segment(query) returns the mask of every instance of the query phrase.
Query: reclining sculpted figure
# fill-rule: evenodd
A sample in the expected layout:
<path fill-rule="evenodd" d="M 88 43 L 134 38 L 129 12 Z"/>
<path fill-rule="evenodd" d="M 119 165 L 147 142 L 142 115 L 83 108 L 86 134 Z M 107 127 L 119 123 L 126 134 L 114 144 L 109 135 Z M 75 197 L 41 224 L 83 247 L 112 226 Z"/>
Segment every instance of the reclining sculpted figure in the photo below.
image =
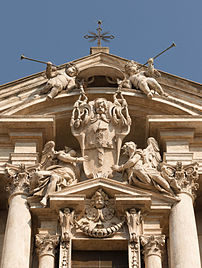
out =
<path fill-rule="evenodd" d="M 49 62 L 47 64 L 46 72 L 46 76 L 48 79 L 47 83 L 41 91 L 42 94 L 47 92 L 47 98 L 51 99 L 58 95 L 62 90 L 70 90 L 76 87 L 76 77 L 78 73 L 78 69 L 75 65 L 71 63 L 66 65 L 65 70 L 65 72 L 58 71 L 52 64 L 53 63 Z"/>
<path fill-rule="evenodd" d="M 55 151 L 55 144 L 52 140 L 46 143 L 42 152 L 42 156 L 40 164 L 40 169 L 32 175 L 34 179 L 32 184 L 33 184 L 32 188 L 33 190 L 32 195 L 43 196 L 42 200 L 39 202 L 44 206 L 46 206 L 48 196 L 52 193 L 60 190 L 72 184 L 76 184 L 80 175 L 80 170 L 77 163 L 81 163 L 87 160 L 87 156 L 81 157 L 76 157 L 76 152 L 69 147 L 65 147 L 65 150 L 59 151 Z"/>
<path fill-rule="evenodd" d="M 146 71 L 141 71 L 138 68 L 137 64 L 132 60 L 128 62 L 125 66 L 125 72 L 127 76 L 123 81 L 118 81 L 119 87 L 119 88 L 123 87 L 128 88 L 132 88 L 132 84 L 136 89 L 139 89 L 144 93 L 148 96 L 146 97 L 152 98 L 153 96 L 152 90 L 157 93 L 161 96 L 167 97 L 168 96 L 164 91 L 161 86 L 154 77 L 159 77 L 160 73 L 156 70 L 154 68 L 153 62 L 153 58 L 148 59 L 148 67 Z"/>
<path fill-rule="evenodd" d="M 159 191 L 174 195 L 174 192 L 178 191 L 179 187 L 176 182 L 173 182 L 173 179 L 168 176 L 169 175 L 165 176 L 165 169 L 162 173 L 159 166 L 161 160 L 161 156 L 160 156 L 158 144 L 154 138 L 150 137 L 148 140 L 148 144 L 147 148 L 143 150 L 141 149 L 137 149 L 137 145 L 133 142 L 126 142 L 122 149 L 124 150 L 124 152 L 129 158 L 123 165 L 119 166 L 117 165 L 113 166 L 113 170 L 119 172 L 127 172 L 127 179 L 129 184 L 133 184 L 144 188 L 151 189 L 154 187 Z"/>

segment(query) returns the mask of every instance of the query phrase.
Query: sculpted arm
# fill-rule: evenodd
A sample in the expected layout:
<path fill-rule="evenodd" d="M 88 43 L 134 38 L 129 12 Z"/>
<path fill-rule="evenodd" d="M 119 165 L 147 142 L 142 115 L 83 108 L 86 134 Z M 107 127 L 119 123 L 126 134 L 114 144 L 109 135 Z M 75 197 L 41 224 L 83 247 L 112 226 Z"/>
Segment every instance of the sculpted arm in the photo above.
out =
<path fill-rule="evenodd" d="M 133 167 L 141 158 L 142 157 L 138 154 L 136 154 L 131 158 L 124 164 L 120 166 L 113 166 L 113 169 L 116 171 L 120 172 L 126 170 L 124 169 L 129 169 Z"/>
<path fill-rule="evenodd" d="M 85 157 L 73 157 L 68 154 L 67 154 L 63 152 L 62 152 L 58 154 L 57 158 L 62 161 L 65 162 L 70 163 L 75 162 L 75 163 L 79 162 L 83 162 L 87 160 L 88 159 L 84 156 Z"/>

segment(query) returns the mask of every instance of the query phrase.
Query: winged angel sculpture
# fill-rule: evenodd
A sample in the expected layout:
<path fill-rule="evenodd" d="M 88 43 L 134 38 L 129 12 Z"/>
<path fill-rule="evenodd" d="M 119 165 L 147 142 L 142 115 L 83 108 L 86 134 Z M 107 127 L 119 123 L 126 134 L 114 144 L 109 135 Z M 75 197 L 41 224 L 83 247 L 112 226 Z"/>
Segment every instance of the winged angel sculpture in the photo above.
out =
<path fill-rule="evenodd" d="M 176 192 L 180 191 L 180 188 L 177 182 L 171 175 L 169 172 L 169 169 L 161 164 L 161 158 L 157 141 L 153 137 L 149 137 L 147 141 L 148 145 L 146 149 L 137 149 L 137 145 L 133 142 L 126 142 L 122 148 L 125 154 L 129 157 L 127 161 L 121 166 L 117 165 L 114 165 L 113 168 L 114 171 L 121 172 L 127 174 L 127 179 L 129 184 L 133 184 L 138 186 L 142 188 L 152 189 L 154 187 L 161 192 L 167 193 L 174 196 Z"/>
<path fill-rule="evenodd" d="M 52 141 L 50 141 L 45 144 L 42 154 L 41 161 L 39 166 L 39 170 L 33 173 L 32 187 L 30 188 L 34 189 L 31 195 L 37 196 L 41 196 L 43 197 L 40 203 L 44 206 L 46 206 L 47 202 L 48 195 L 54 192 L 62 189 L 67 186 L 77 183 L 78 179 L 80 175 L 79 163 L 81 163 L 87 160 L 87 156 L 81 157 L 76 157 L 77 153 L 69 147 L 65 147 L 65 150 L 55 151 L 55 143 Z"/>

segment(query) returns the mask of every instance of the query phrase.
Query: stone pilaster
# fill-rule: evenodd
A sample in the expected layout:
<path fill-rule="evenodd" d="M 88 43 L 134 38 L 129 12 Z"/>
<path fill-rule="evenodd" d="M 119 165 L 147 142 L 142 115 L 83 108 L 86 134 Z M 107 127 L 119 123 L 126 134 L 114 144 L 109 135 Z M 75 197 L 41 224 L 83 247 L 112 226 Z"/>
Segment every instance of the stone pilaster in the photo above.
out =
<path fill-rule="evenodd" d="M 29 172 L 27 168 L 23 165 L 17 166 L 11 165 L 7 165 L 7 177 L 6 175 L 7 182 L 7 189 L 10 193 L 9 202 L 9 209 L 4 240 L 2 256 L 1 268 L 23 268 L 29 268 L 31 236 L 31 217 L 29 209 L 27 202 L 27 195 L 29 191 Z"/>
<path fill-rule="evenodd" d="M 139 237 L 141 233 L 142 221 L 141 211 L 137 212 L 135 208 L 131 209 L 129 210 L 131 211 L 126 211 L 126 221 L 128 226 L 129 236 L 128 248 L 129 256 L 129 268 L 139 268 L 141 267 L 140 256 L 140 241 Z"/>
<path fill-rule="evenodd" d="M 175 179 L 179 186 L 180 190 L 178 194 L 180 201 L 173 206 L 170 214 L 169 223 L 170 250 L 170 256 L 171 268 L 191 268 L 189 267 L 200 268 L 201 266 L 200 261 L 200 257 L 198 239 L 194 212 L 193 205 L 193 201 L 195 197 L 195 193 L 198 187 L 198 174 L 197 170 L 198 166 L 196 163 L 184 166 L 179 162 L 178 162 L 175 168 Z"/>
<path fill-rule="evenodd" d="M 58 244 L 59 240 L 59 236 L 57 235 L 51 235 L 48 233 L 44 233 L 46 234 L 37 234 L 36 237 L 36 244 L 37 250 L 39 257 L 39 268 L 54 268 L 55 258 L 55 249 Z"/>
<path fill-rule="evenodd" d="M 145 268 L 161 268 L 162 266 L 162 253 L 165 242 L 165 236 L 163 235 L 153 235 L 149 236 L 142 236 L 141 239 L 141 243 L 144 249 L 143 251 L 145 264 Z"/>

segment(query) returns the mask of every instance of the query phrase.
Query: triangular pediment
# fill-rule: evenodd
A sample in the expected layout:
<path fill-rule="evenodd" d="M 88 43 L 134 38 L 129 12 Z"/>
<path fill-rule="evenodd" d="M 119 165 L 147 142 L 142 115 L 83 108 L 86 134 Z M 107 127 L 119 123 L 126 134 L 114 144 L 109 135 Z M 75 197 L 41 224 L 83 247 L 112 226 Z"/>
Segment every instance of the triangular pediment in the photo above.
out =
<path fill-rule="evenodd" d="M 171 208 L 172 204 L 178 200 L 176 198 L 142 189 L 126 184 L 124 184 L 118 181 L 110 179 L 100 178 L 102 179 L 92 179 L 81 182 L 71 186 L 59 192 L 54 193 L 49 196 L 50 204 L 50 208 L 58 209 L 69 205 L 75 207 L 75 208 L 80 207 L 80 210 L 85 204 L 85 200 L 91 198 L 97 190 L 101 188 L 110 198 L 114 199 L 116 204 L 117 208 L 127 209 L 135 206 L 141 208 L 148 209 L 152 209 L 152 206 L 155 210 L 159 206 L 163 209 L 167 210 Z"/>
<path fill-rule="evenodd" d="M 0 112 L 5 115 L 24 114 L 48 114 L 56 112 L 64 112 L 71 107 L 66 108 L 68 103 L 73 103 L 80 92 L 80 91 L 76 89 L 70 93 L 62 92 L 52 102 L 48 102 L 45 97 L 35 98 L 35 96 L 44 86 L 47 80 L 44 72 L 32 75 L 4 85 L 0 86 Z M 142 107 L 142 111 L 138 107 L 137 111 L 144 112 L 146 106 L 150 110 L 156 109 L 150 113 L 155 114 L 157 110 L 164 114 L 187 114 L 196 115 L 201 112 L 201 99 L 200 101 L 202 85 L 189 81 L 185 79 L 168 74 L 161 71 L 161 76 L 159 82 L 166 92 L 169 94 L 170 98 L 166 99 L 157 96 L 152 99 L 148 99 L 140 90 L 123 89 L 123 94 L 127 95 L 129 105 L 134 105 Z M 91 55 L 72 61 L 77 66 L 80 71 L 81 76 L 89 77 L 92 75 L 108 75 L 115 79 L 118 78 L 123 78 L 124 67 L 128 60 L 111 54 L 101 52 L 96 54 Z M 102 88 L 90 90 L 86 89 L 87 94 L 102 95 L 106 93 L 106 88 Z M 107 89 L 108 94 L 113 94 L 116 88 Z M 59 70 L 63 71 L 65 67 L 66 63 L 59 67 Z M 192 98 L 190 103 L 190 97 Z"/>

